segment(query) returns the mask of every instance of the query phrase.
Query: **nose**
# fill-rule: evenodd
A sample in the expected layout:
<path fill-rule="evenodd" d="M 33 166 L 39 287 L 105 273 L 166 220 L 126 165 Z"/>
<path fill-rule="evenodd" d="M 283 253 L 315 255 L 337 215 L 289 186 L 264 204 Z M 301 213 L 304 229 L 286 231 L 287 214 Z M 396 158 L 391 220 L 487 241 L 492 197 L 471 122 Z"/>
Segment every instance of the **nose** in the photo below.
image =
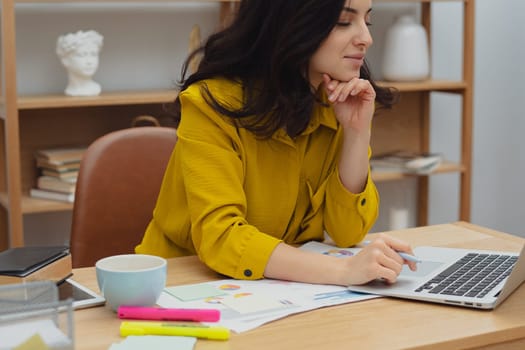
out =
<path fill-rule="evenodd" d="M 359 32 L 354 36 L 354 44 L 357 46 L 363 46 L 366 48 L 370 47 L 372 45 L 373 41 L 368 25 L 366 23 L 362 23 L 359 28 Z"/>

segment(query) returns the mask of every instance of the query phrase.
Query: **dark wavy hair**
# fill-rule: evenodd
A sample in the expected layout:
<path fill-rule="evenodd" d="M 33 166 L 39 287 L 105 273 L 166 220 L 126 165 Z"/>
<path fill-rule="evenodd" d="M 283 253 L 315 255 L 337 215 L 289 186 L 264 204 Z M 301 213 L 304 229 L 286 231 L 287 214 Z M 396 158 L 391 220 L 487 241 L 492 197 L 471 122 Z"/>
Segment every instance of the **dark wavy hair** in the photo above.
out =
<path fill-rule="evenodd" d="M 208 104 L 218 112 L 231 118 L 241 126 L 261 137 L 269 137 L 279 129 L 284 128 L 289 136 L 294 137 L 304 131 L 310 120 L 315 103 L 320 103 L 308 79 L 308 66 L 311 57 L 335 26 L 346 0 L 242 0 L 237 13 L 231 24 L 224 29 L 210 36 L 204 45 L 192 53 L 184 63 L 179 87 L 182 91 L 192 84 L 205 79 L 220 77 L 240 82 L 242 86 L 244 95 L 243 106 L 237 110 L 218 102 L 204 84 L 202 92 Z M 395 103 L 396 95 L 394 89 L 378 87 L 373 81 L 366 61 L 361 68 L 361 78 L 369 80 L 376 91 L 376 102 L 383 107 L 390 107 Z M 202 55 L 197 71 L 186 78 L 190 61 L 198 55 Z M 176 98 L 173 107 L 176 126 L 180 123 L 181 115 L 180 99 Z"/>

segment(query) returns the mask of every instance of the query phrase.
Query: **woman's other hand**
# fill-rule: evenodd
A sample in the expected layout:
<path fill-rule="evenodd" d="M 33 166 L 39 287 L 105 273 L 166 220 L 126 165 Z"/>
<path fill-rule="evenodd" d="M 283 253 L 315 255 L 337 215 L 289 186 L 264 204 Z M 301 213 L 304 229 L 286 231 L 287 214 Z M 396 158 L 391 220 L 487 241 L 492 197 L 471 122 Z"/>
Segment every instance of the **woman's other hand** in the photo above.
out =
<path fill-rule="evenodd" d="M 413 254 L 411 247 L 406 243 L 400 240 L 385 234 L 379 234 L 376 238 L 368 244 L 357 254 L 344 260 L 344 269 L 347 280 L 347 285 L 355 285 L 367 283 L 375 279 L 382 279 L 389 283 L 394 283 L 401 272 L 403 265 L 407 264 L 412 271 L 416 270 L 416 263 L 403 259 L 397 252 L 404 252 L 409 254 Z"/>

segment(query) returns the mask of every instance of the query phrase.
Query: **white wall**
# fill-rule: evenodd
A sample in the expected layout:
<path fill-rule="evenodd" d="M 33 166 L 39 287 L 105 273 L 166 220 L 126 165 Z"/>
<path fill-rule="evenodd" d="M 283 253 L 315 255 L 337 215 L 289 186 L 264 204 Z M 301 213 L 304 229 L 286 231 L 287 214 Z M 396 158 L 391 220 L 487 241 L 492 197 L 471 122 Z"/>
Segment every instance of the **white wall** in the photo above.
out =
<path fill-rule="evenodd" d="M 179 76 L 181 65 L 188 51 L 190 30 L 194 24 L 200 24 L 203 37 L 211 32 L 218 26 L 218 3 L 193 4 L 184 2 L 167 4 L 133 4 L 129 3 L 91 4 L 25 4 L 18 6 L 17 33 L 18 91 L 27 94 L 50 93 L 62 93 L 67 82 L 66 72 L 55 54 L 56 41 L 59 35 L 80 30 L 94 29 L 104 36 L 104 45 L 101 52 L 99 68 L 93 78 L 102 85 L 103 91 L 149 88 L 170 88 Z"/>
<path fill-rule="evenodd" d="M 471 222 L 484 226 L 525 237 L 525 230 L 522 222 L 525 206 L 525 190 L 522 184 L 525 177 L 525 146 L 521 135 L 525 128 L 524 114 L 522 106 L 525 99 L 525 90 L 522 85 L 525 78 L 525 40 L 523 36 L 525 25 L 522 19 L 525 8 L 525 2 L 521 0 L 476 0 L 475 67 L 474 101 L 473 160 Z M 444 64 L 434 67 L 436 74 L 442 74 L 450 68 L 455 75 L 455 65 L 448 65 L 445 58 L 448 54 L 449 50 L 457 45 L 455 38 L 455 19 L 451 18 L 453 3 L 445 3 L 440 5 L 433 19 L 442 40 L 435 43 L 434 54 Z M 432 109 L 432 148 L 449 150 L 453 139 L 447 136 L 456 117 L 451 118 L 453 106 L 460 102 L 435 99 Z M 440 180 L 438 175 L 432 187 L 431 222 L 436 223 L 447 221 L 455 200 L 447 194 L 447 188 L 454 186 L 452 179 Z"/>
<path fill-rule="evenodd" d="M 66 75 L 53 52 L 57 35 L 81 29 L 95 29 L 105 36 L 105 46 L 101 55 L 100 69 L 94 77 L 106 90 L 160 87 L 169 87 L 179 75 L 180 66 L 187 49 L 187 36 L 193 23 L 201 23 L 204 33 L 210 32 L 216 25 L 217 5 L 192 5 L 184 4 L 156 5 L 149 9 L 137 4 L 130 10 L 123 10 L 121 5 L 105 5 L 102 10 L 84 5 L 62 5 L 38 6 L 35 12 L 30 5 L 21 5 L 17 25 L 18 35 L 19 89 L 26 93 L 61 92 L 66 82 Z M 474 153 L 471 222 L 525 237 L 520 220 L 525 208 L 525 190 L 521 185 L 525 172 L 525 148 L 520 134 L 525 128 L 521 107 L 525 98 L 525 89 L 520 85 L 525 79 L 525 44 L 522 34 L 525 30 L 525 24 L 520 17 L 525 11 L 525 0 L 476 0 L 474 131 Z M 461 4 L 453 2 L 434 4 L 432 52 L 432 73 L 434 77 L 458 79 L 461 75 Z M 431 103 L 431 149 L 442 152 L 451 160 L 459 160 L 459 135 L 460 101 L 457 97 L 434 93 Z M 458 183 L 456 174 L 445 174 L 431 177 L 430 224 L 454 221 L 458 219 Z M 387 230 L 391 222 L 389 207 L 408 208 L 407 222 L 409 226 L 415 225 L 415 187 L 412 179 L 400 182 L 378 184 L 383 204 L 378 222 L 373 231 Z M 374 5 L 373 31 L 375 42 L 370 59 L 373 68 L 377 68 L 381 57 L 381 40 L 394 15 L 401 13 L 418 13 L 412 4 L 378 4 Z M 63 221 L 55 227 L 52 223 L 58 214 L 52 213 L 44 226 L 39 224 L 43 218 L 42 214 L 26 216 L 25 224 L 28 238 L 45 235 L 63 235 L 71 215 L 63 215 Z M 182 6 L 184 12 L 177 11 Z"/>
<path fill-rule="evenodd" d="M 525 22 L 522 17 L 525 12 L 525 0 L 477 0 L 477 27 L 475 80 L 474 166 L 472 208 L 472 222 L 525 237 L 525 188 L 523 184 L 525 177 L 525 114 L 524 110 L 525 90 L 523 83 L 525 79 L 525 37 Z"/>

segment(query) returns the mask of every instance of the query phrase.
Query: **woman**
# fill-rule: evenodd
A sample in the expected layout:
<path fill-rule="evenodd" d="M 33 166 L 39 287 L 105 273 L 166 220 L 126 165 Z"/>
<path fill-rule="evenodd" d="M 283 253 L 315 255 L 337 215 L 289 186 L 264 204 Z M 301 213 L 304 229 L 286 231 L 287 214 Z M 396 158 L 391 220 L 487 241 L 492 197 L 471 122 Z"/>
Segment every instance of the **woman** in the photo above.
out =
<path fill-rule="evenodd" d="M 354 257 L 339 258 L 302 251 L 295 246 L 308 241 L 324 239 L 324 231 L 339 246 L 349 247 L 361 241 L 377 218 L 379 198 L 369 170 L 370 128 L 376 102 L 387 107 L 394 101 L 391 91 L 379 88 L 372 83 L 364 58 L 372 40 L 368 29 L 372 0 L 241 0 L 239 11 L 231 26 L 209 38 L 203 49 L 203 58 L 197 71 L 182 82 L 181 92 L 175 102 L 179 139 L 167 169 L 152 220 L 136 252 L 161 255 L 167 257 L 195 254 L 211 268 L 222 274 L 240 279 L 272 278 L 303 282 L 341 285 L 362 284 L 378 277 L 394 283 L 404 263 L 415 269 L 414 263 L 404 261 L 396 251 L 411 252 L 409 245 L 386 235 L 375 240 Z"/>

